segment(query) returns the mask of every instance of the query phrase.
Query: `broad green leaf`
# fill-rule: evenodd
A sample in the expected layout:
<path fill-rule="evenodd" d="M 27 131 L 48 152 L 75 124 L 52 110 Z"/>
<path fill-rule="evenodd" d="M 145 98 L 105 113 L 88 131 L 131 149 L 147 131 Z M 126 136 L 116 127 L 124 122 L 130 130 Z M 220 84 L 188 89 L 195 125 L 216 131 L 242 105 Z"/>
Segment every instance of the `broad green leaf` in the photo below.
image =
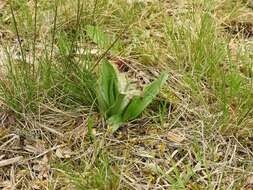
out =
<path fill-rule="evenodd" d="M 159 92 L 162 86 L 166 81 L 168 77 L 168 75 L 164 73 L 162 74 L 161 74 L 159 78 L 154 81 L 144 89 L 143 96 L 136 96 L 132 99 L 130 103 L 126 109 L 123 115 L 123 122 L 134 119 L 144 111 L 144 110 L 152 101 Z"/>
<path fill-rule="evenodd" d="M 115 91 L 119 93 L 116 95 L 116 99 L 114 103 L 109 108 L 107 112 L 108 116 L 111 116 L 115 114 L 123 113 L 125 109 L 128 105 L 130 101 L 133 96 L 140 95 L 140 92 L 135 89 L 134 88 L 127 80 L 125 75 L 124 74 L 119 72 L 117 68 L 113 65 L 116 74 L 117 80 L 116 88 L 118 89 Z"/>
<path fill-rule="evenodd" d="M 128 90 L 128 85 L 125 76 L 118 71 L 115 65 L 111 64 L 109 61 L 105 60 L 102 63 L 100 73 L 101 73 L 100 77 L 98 81 L 98 88 L 97 92 L 98 100 L 100 106 L 104 113 L 109 117 L 117 113 L 121 112 L 125 109 L 129 102 L 128 93 L 127 88 Z"/>
<path fill-rule="evenodd" d="M 112 115 L 120 113 L 124 113 L 123 112 L 127 106 L 129 104 L 130 100 L 126 94 L 119 94 L 115 102 L 107 111 L 107 115 L 111 116 Z"/>
<path fill-rule="evenodd" d="M 111 132 L 115 132 L 122 124 L 123 123 L 122 116 L 121 114 L 116 114 L 118 115 L 114 115 L 107 120 L 108 123 L 110 128 Z"/>
<path fill-rule="evenodd" d="M 115 39 L 115 36 L 109 37 L 100 27 L 96 26 L 89 25 L 86 27 L 86 31 L 88 36 L 93 42 L 97 44 L 99 48 L 104 50 L 108 48 L 112 44 Z M 111 51 L 116 54 L 116 53 L 120 52 L 118 51 L 119 47 L 119 43 L 117 43 L 112 47 Z"/>
<path fill-rule="evenodd" d="M 92 41 L 97 44 L 100 48 L 104 49 L 108 47 L 109 43 L 109 38 L 103 31 L 102 29 L 97 26 L 88 25 L 86 29 L 87 34 Z"/>
<path fill-rule="evenodd" d="M 97 91 L 98 101 L 101 108 L 103 112 L 106 112 L 112 104 L 114 104 L 117 94 L 118 96 L 117 83 L 117 74 L 113 65 L 108 62 L 110 61 L 104 60 L 103 60 L 100 73 L 101 73 L 100 77 L 98 81 L 98 87 Z"/>

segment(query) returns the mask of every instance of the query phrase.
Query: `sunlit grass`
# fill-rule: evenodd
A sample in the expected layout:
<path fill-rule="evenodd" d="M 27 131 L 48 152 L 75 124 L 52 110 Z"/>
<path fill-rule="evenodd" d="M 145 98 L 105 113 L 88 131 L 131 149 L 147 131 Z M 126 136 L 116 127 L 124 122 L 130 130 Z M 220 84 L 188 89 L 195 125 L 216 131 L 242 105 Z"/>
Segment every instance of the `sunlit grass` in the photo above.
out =
<path fill-rule="evenodd" d="M 3 9 L 4 14 L 0 16 L 1 49 L 0 78 L 0 124 L 5 129 L 0 139 L 3 155 L 7 158 L 21 155 L 28 159 L 40 161 L 42 156 L 48 156 L 49 174 L 45 180 L 38 177 L 32 166 L 22 163 L 15 168 L 16 172 L 22 171 L 23 177 L 17 186 L 24 189 L 33 188 L 34 181 L 44 187 L 55 189 L 62 187 L 84 189 L 239 189 L 244 186 L 247 178 L 252 172 L 252 109 L 253 105 L 252 82 L 252 42 L 253 32 L 250 28 L 252 23 L 251 10 L 244 1 L 213 1 L 209 0 L 193 1 L 147 1 L 102 0 L 88 1 L 24 1 L 14 0 L 7 3 Z M 102 75 L 98 68 L 104 58 L 119 67 L 119 72 L 124 72 L 139 89 L 150 83 L 163 72 L 169 73 L 169 79 L 157 97 L 138 118 L 124 123 L 115 134 L 109 134 L 107 125 L 97 99 L 97 80 Z M 45 148 L 41 154 L 31 153 L 31 147 L 39 139 Z M 59 145 L 71 151 L 69 156 L 59 156 L 59 150 L 54 148 Z M 7 173 L 15 172 L 12 167 L 0 169 L 0 175 Z M 17 149 L 18 143 L 13 143 L 17 136 L 20 140 L 21 148 Z M 93 32 L 94 27 L 99 33 L 97 37 Z M 3 181 L 10 179 L 4 175 Z"/>

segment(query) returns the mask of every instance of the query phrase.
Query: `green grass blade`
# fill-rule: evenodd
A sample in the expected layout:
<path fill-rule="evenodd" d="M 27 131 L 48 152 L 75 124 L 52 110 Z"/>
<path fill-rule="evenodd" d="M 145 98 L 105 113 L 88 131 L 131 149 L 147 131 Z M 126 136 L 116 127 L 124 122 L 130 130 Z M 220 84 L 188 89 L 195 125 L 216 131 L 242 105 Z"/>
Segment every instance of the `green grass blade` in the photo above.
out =
<path fill-rule="evenodd" d="M 107 121 L 109 125 L 109 131 L 110 129 L 112 133 L 116 131 L 123 123 L 122 114 L 117 114 L 119 115 L 114 115 L 107 120 L 109 121 Z"/>

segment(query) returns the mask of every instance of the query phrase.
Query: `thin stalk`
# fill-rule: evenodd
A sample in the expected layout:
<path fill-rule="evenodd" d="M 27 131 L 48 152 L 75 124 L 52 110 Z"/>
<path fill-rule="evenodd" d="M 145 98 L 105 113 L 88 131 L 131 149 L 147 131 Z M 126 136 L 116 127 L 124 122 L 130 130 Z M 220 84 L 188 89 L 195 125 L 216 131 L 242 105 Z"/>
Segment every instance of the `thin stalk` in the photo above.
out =
<path fill-rule="evenodd" d="M 70 52 L 70 56 L 73 52 L 74 54 L 74 45 L 77 39 L 77 35 L 79 34 L 80 28 L 80 23 L 81 17 L 83 10 L 83 2 L 82 4 L 80 0 L 78 0 L 77 7 L 76 23 L 76 28 L 73 38 L 71 45 Z"/>
<path fill-rule="evenodd" d="M 95 25 L 95 15 L 97 7 L 98 1 L 99 0 L 95 0 L 94 2 L 94 6 L 92 15 L 92 19 Z"/>
<path fill-rule="evenodd" d="M 51 64 L 52 61 L 52 59 L 53 53 L 54 45 L 56 30 L 57 19 L 58 9 L 58 5 L 57 0 L 55 1 L 55 5 L 54 16 L 53 25 L 52 40 L 51 45 L 50 60 L 49 58 Z"/>
<path fill-rule="evenodd" d="M 95 71 L 94 70 L 98 65 L 101 61 L 112 48 L 118 41 L 123 33 L 125 32 L 128 27 L 125 27 L 124 29 L 120 34 L 113 42 L 114 43 L 110 43 L 112 44 L 103 52 L 105 53 L 102 53 L 100 57 L 98 59 L 93 66 L 90 71 L 93 72 L 91 71 Z"/>
<path fill-rule="evenodd" d="M 10 4 L 11 14 L 13 19 L 15 30 L 17 36 L 19 47 L 20 47 L 21 55 L 23 63 L 26 63 L 25 58 L 24 51 L 23 51 L 21 39 L 18 28 L 17 23 L 14 12 L 13 7 L 11 2 Z"/>
<path fill-rule="evenodd" d="M 35 6 L 34 9 L 35 10 L 34 15 L 34 32 L 33 36 L 34 34 L 33 38 L 34 36 L 33 41 L 33 63 L 32 61 L 33 75 L 35 71 L 35 67 L 34 63 L 35 65 L 36 53 L 36 40 L 37 34 L 36 36 L 37 30 L 37 7 L 38 9 L 37 2 L 38 4 L 37 0 L 34 0 L 35 5 L 33 6 Z"/>

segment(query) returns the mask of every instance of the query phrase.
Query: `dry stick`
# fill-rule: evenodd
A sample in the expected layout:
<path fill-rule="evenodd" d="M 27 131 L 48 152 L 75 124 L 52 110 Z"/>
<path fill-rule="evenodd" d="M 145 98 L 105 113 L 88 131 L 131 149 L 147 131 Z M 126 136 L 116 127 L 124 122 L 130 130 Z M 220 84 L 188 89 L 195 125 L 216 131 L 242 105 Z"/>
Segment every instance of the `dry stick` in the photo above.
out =
<path fill-rule="evenodd" d="M 58 9 L 58 5 L 57 0 L 55 2 L 55 7 L 54 14 L 55 12 L 54 17 L 53 29 L 52 40 L 51 45 L 50 60 L 49 58 L 50 62 L 51 64 L 53 53 L 53 51 L 54 47 L 53 49 L 54 43 L 56 30 L 57 18 Z"/>
<path fill-rule="evenodd" d="M 91 72 L 94 71 L 94 70 L 101 61 L 105 56 L 112 48 L 117 42 L 119 39 L 121 35 L 119 35 L 107 49 L 98 59 L 95 63 L 91 69 Z M 123 28 L 125 29 L 119 34 L 122 34 L 126 31 L 127 27 Z"/>
<path fill-rule="evenodd" d="M 4 160 L 0 161 L 0 168 L 5 166 L 13 164 L 20 161 L 23 157 L 21 156 L 17 156 L 19 157 L 16 157 Z"/>
<path fill-rule="evenodd" d="M 19 136 L 18 135 L 14 135 L 13 137 L 5 142 L 0 146 L 0 150 L 1 150 L 7 145 L 11 142 L 14 141 L 14 140 L 19 138 Z"/>
<path fill-rule="evenodd" d="M 43 156 L 50 152 L 51 152 L 58 149 L 59 148 L 66 146 L 67 145 L 57 145 L 53 147 L 47 150 L 46 150 L 40 154 L 31 158 L 25 159 L 24 162 L 33 160 Z"/>
<path fill-rule="evenodd" d="M 37 124 L 37 125 L 45 129 L 50 132 L 50 133 L 55 134 L 61 137 L 64 137 L 64 134 L 52 128 L 48 127 L 45 125 L 38 123 Z"/>
<path fill-rule="evenodd" d="M 14 12 L 12 5 L 12 1 L 10 4 L 11 14 L 13 19 L 15 30 L 18 40 L 19 48 L 20 46 L 21 55 L 23 63 L 27 62 L 25 60 L 24 52 L 23 51 L 22 44 L 20 36 L 18 29 L 16 20 Z"/>

